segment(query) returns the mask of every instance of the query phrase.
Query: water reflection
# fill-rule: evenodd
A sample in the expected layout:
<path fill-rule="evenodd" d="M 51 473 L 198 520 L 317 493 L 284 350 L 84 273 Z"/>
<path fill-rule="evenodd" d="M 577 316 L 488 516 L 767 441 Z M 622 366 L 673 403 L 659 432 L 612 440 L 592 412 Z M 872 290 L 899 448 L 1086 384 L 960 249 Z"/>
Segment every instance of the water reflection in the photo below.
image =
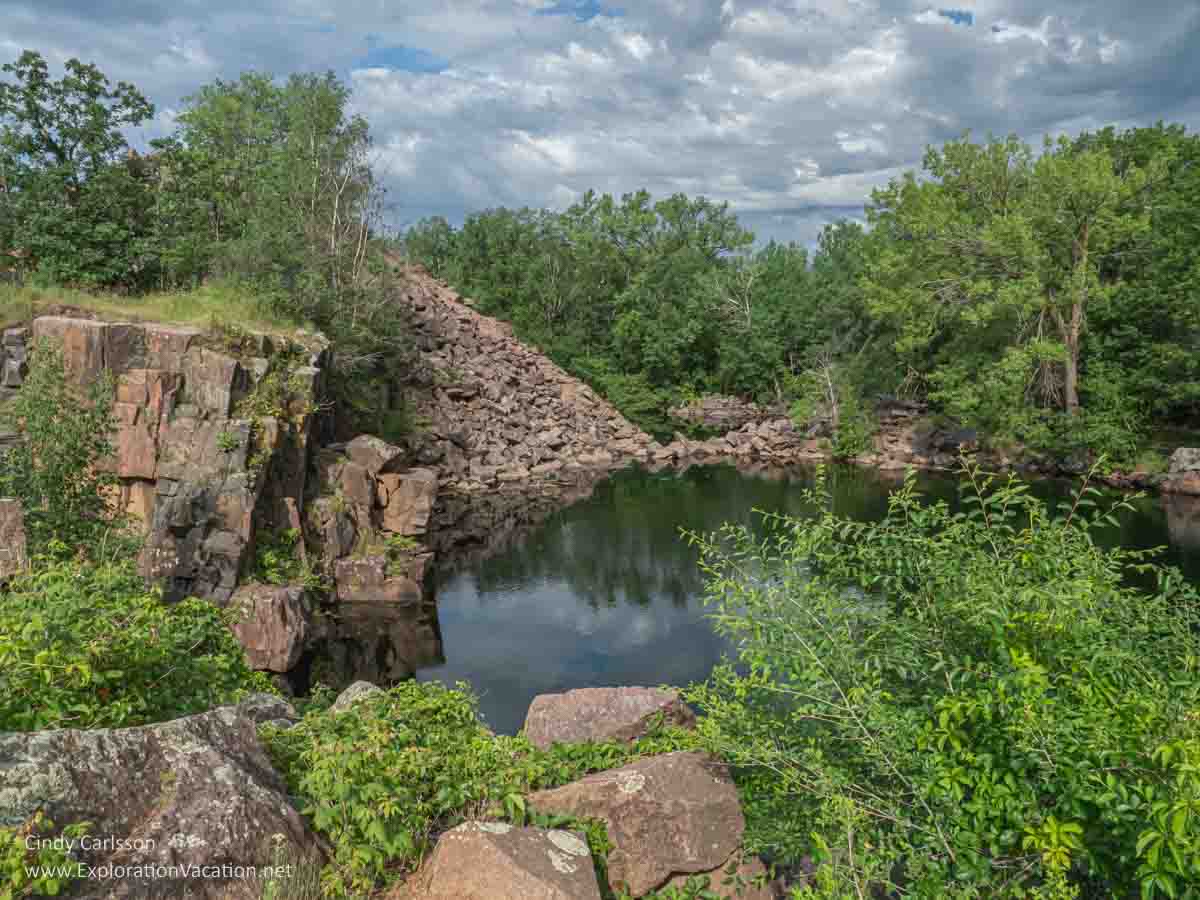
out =
<path fill-rule="evenodd" d="M 703 466 L 683 472 L 628 470 L 581 493 L 587 497 L 564 509 L 541 511 L 528 532 L 506 531 L 503 550 L 488 558 L 476 557 L 440 578 L 436 588 L 438 615 L 447 650 L 443 663 L 418 669 L 417 678 L 469 682 L 481 696 L 481 709 L 490 726 L 506 734 L 519 730 L 530 700 L 538 693 L 598 685 L 684 683 L 705 678 L 714 664 L 733 649 L 712 632 L 700 599 L 703 587 L 695 550 L 680 537 L 681 528 L 709 533 L 727 522 L 762 526 L 754 509 L 803 516 L 815 513 L 801 500 L 802 489 L 814 483 L 815 470 L 796 468 L 745 473 L 726 466 Z M 1100 540 L 1142 549 L 1172 543 L 1165 560 L 1181 566 L 1193 579 L 1200 579 L 1200 501 L 1143 497 Z M 904 473 L 834 466 L 827 472 L 833 512 L 861 520 L 875 520 L 885 514 L 889 495 Z M 917 486 L 928 497 L 959 505 L 960 480 L 948 473 L 920 473 Z M 1041 480 L 1031 487 L 1036 495 L 1061 512 L 1071 500 L 1071 483 Z M 497 522 L 512 520 L 489 513 Z"/>

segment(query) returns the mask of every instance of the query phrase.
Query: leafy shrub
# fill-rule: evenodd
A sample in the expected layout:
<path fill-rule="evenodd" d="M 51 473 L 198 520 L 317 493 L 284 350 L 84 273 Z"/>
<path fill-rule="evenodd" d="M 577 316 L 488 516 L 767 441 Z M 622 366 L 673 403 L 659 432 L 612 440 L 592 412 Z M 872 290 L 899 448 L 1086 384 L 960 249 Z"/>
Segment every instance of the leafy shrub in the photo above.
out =
<path fill-rule="evenodd" d="M 194 598 L 172 605 L 163 604 L 157 590 L 148 590 L 130 562 L 91 564 L 50 560 L 31 573 L 16 577 L 0 595 L 0 730 L 22 731 L 58 727 L 88 728 L 139 725 L 199 712 L 236 700 L 249 691 L 274 691 L 265 676 L 251 671 L 219 608 Z"/>
<path fill-rule="evenodd" d="M 406 682 L 388 691 L 366 696 L 347 711 L 312 710 L 293 729 L 262 728 L 268 750 L 315 829 L 325 835 L 334 846 L 333 863 L 325 874 L 326 888 L 336 896 L 364 894 L 402 870 L 414 868 L 439 833 L 471 817 L 502 818 L 522 824 L 527 820 L 523 796 L 531 790 L 561 785 L 591 772 L 623 765 L 638 756 L 695 746 L 695 736 L 666 728 L 630 745 L 618 744 L 557 745 L 547 752 L 536 748 L 523 737 L 494 736 L 476 718 L 476 701 L 463 684 L 453 690 L 434 683 Z"/>
<path fill-rule="evenodd" d="M 22 826 L 15 828 L 0 828 L 0 897 L 5 900 L 33 895 L 42 896 L 56 896 L 72 879 L 61 874 L 68 870 L 75 871 L 78 864 L 65 850 L 56 848 L 47 843 L 32 849 L 27 848 L 27 838 L 31 836 L 46 837 L 54 832 L 54 824 L 39 811 Z M 91 823 L 81 822 L 64 827 L 60 836 L 70 839 L 82 837 L 91 828 Z"/>
<path fill-rule="evenodd" d="M 326 586 L 325 581 L 301 555 L 302 531 L 295 528 L 272 532 L 261 532 L 256 535 L 254 578 L 264 583 L 276 585 L 300 585 L 310 590 L 320 590 Z"/>
<path fill-rule="evenodd" d="M 888 516 L 877 524 L 848 521 L 826 512 L 810 522 L 778 517 L 776 536 L 761 544 L 732 527 L 719 540 L 698 538 L 719 629 L 739 643 L 742 673 L 726 666 L 689 696 L 707 710 L 699 725 L 708 744 L 740 767 L 749 847 L 793 864 L 808 854 L 818 863 L 817 885 L 807 896 L 1009 897 L 1142 896 L 1194 897 L 1200 885 L 1200 692 L 1195 634 L 1200 622 L 1200 599 L 1177 571 L 1145 564 L 1146 552 L 1099 549 L 1090 531 L 1108 517 L 1093 510 L 1092 489 L 1082 490 L 1068 519 L 1054 521 L 1015 479 L 997 487 L 972 471 L 965 512 L 919 502 L 910 480 L 891 497 Z M 1124 577 L 1133 570 L 1158 577 L 1153 592 L 1130 587 Z M 827 510 L 819 490 L 806 500 Z"/>
<path fill-rule="evenodd" d="M 34 348 L 25 385 L 0 411 L 6 426 L 19 430 L 25 439 L 14 444 L 0 456 L 0 494 L 22 500 L 31 553 L 40 551 L 55 537 L 70 546 L 87 546 L 116 523 L 106 506 L 104 492 L 115 484 L 115 478 L 99 465 L 114 453 L 110 438 L 116 423 L 112 417 L 113 383 L 107 372 L 80 392 L 68 384 L 61 348 L 44 337 Z"/>

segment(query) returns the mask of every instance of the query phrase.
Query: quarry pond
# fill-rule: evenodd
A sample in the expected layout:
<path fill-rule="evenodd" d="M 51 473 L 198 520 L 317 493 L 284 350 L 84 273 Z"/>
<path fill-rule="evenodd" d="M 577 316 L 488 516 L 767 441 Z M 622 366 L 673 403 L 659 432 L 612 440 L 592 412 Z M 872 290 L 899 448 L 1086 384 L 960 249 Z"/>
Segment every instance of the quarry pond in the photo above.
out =
<path fill-rule="evenodd" d="M 727 521 L 761 527 L 760 510 L 803 516 L 813 514 L 801 494 L 814 483 L 815 469 L 794 467 L 750 474 L 724 464 L 653 473 L 639 468 L 623 470 L 597 486 L 592 496 L 557 511 L 497 553 L 440 575 L 435 590 L 442 654 L 415 666 L 418 680 L 465 681 L 478 693 L 482 718 L 498 733 L 516 733 L 535 694 L 590 686 L 684 684 L 703 679 L 732 647 L 714 632 L 706 616 L 697 552 L 681 535 L 681 528 L 708 534 Z M 1163 560 L 1180 567 L 1192 582 L 1200 581 L 1200 499 L 1151 496 L 1133 500 L 1134 508 L 1119 515 L 1119 526 L 1099 534 L 1101 542 L 1136 548 L 1165 547 Z M 826 471 L 834 512 L 864 521 L 884 516 L 888 495 L 902 475 L 854 466 L 833 466 Z M 960 480 L 950 473 L 921 472 L 916 479 L 925 496 L 957 505 Z M 1032 485 L 1036 495 L 1056 508 L 1070 501 L 1072 482 L 1043 480 Z"/>

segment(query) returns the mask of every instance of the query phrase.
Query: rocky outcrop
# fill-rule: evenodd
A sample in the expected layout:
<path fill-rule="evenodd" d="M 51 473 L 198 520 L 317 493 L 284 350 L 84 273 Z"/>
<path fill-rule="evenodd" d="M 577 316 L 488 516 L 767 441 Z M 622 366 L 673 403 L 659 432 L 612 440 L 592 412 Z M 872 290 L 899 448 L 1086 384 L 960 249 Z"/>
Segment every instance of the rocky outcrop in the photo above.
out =
<path fill-rule="evenodd" d="M 61 730 L 0 735 L 0 826 L 20 825 L 42 809 L 58 830 L 72 823 L 91 822 L 89 848 L 78 847 L 74 857 L 83 864 L 103 868 L 68 887 L 67 896 L 142 897 L 242 898 L 258 900 L 262 887 L 243 880 L 236 867 L 271 865 L 273 838 L 292 859 L 321 863 L 323 854 L 304 820 L 287 801 L 286 788 L 259 743 L 250 713 L 228 707 L 155 725 L 113 730 Z M 203 866 L 205 877 L 188 875 Z M 145 867 L 160 867 L 147 878 Z"/>
<path fill-rule="evenodd" d="M 232 629 L 245 651 L 247 662 L 252 668 L 284 674 L 291 670 L 299 660 L 308 640 L 314 606 L 313 601 L 303 587 L 254 584 L 241 586 L 234 594 L 230 604 L 236 617 Z"/>
<path fill-rule="evenodd" d="M 538 695 L 531 702 L 524 725 L 525 735 L 537 747 L 548 748 L 555 743 L 577 743 L 589 741 L 631 741 L 644 735 L 652 722 L 689 727 L 695 724 L 695 716 L 675 691 L 643 687 L 630 686 L 575 689 L 564 693 Z"/>
<path fill-rule="evenodd" d="M 25 570 L 28 566 L 28 560 L 23 510 L 21 502 L 15 499 L 0 499 L 0 580 L 6 579 Z"/>
<path fill-rule="evenodd" d="M 770 419 L 783 417 L 784 411 L 778 408 L 771 409 L 739 398 L 723 395 L 707 395 L 694 401 L 669 410 L 669 415 L 678 421 L 722 433 L 738 430 L 749 424 L 762 422 Z"/>
<path fill-rule="evenodd" d="M 409 900 L 600 900 L 601 896 L 588 846 L 581 833 L 528 827 L 518 828 L 504 823 L 479 821 L 465 823 L 443 834 L 428 862 L 394 897 Z"/>
<path fill-rule="evenodd" d="M 624 767 L 592 775 L 560 788 L 536 792 L 528 798 L 528 806 L 536 812 L 598 818 L 606 823 L 609 842 L 608 871 L 612 888 L 639 897 L 665 884 L 672 876 L 719 872 L 739 850 L 745 825 L 737 792 L 725 765 L 702 753 L 678 752 L 642 759 Z"/>
<path fill-rule="evenodd" d="M 603 472 L 635 460 L 649 460 L 656 445 L 652 438 L 639 430 L 584 383 L 566 373 L 545 356 L 517 340 L 508 324 L 480 314 L 447 287 L 414 266 L 404 271 L 404 285 L 399 299 L 411 313 L 413 339 L 419 353 L 408 389 L 412 416 L 421 424 L 410 445 L 417 463 L 437 470 L 445 492 L 479 493 L 499 485 L 558 480 L 586 470 Z"/>
<path fill-rule="evenodd" d="M 1161 489 L 1167 493 L 1200 496 L 1200 448 L 1188 448 L 1182 447 L 1175 450 L 1170 459 L 1167 478 Z"/>
<path fill-rule="evenodd" d="M 116 379 L 114 455 L 106 464 L 122 482 L 115 499 L 124 510 L 145 519 L 147 534 L 140 566 L 146 575 L 163 583 L 167 600 L 193 595 L 228 602 L 252 552 L 256 530 L 287 526 L 287 501 L 294 506 L 302 499 L 309 423 L 317 404 L 329 345 L 320 335 L 217 334 L 194 328 L 147 323 L 111 322 L 61 315 L 35 318 L 31 329 L 9 329 L 4 336 L 4 365 L 13 372 L 7 384 L 17 386 L 28 356 L 27 340 L 49 340 L 60 345 L 68 378 L 81 385 L 93 382 L 106 370 Z"/>

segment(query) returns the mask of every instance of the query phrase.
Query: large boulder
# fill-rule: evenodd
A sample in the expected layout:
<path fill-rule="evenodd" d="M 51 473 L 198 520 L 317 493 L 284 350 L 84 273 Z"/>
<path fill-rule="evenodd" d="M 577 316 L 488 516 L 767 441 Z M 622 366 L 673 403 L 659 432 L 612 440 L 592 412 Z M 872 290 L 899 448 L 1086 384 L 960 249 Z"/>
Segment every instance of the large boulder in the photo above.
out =
<path fill-rule="evenodd" d="M 173 897 L 259 899 L 262 889 L 239 874 L 245 867 L 272 865 L 274 841 L 288 858 L 320 864 L 323 855 L 316 838 L 287 798 L 286 787 L 258 741 L 254 718 L 237 708 L 228 707 L 155 725 L 121 729 L 58 730 L 0 735 L 0 826 L 19 826 L 41 809 L 57 828 L 80 822 L 91 822 L 89 849 L 77 849 L 77 861 L 97 868 L 95 878 L 78 882 L 71 888 L 77 896 L 127 898 Z M 188 877 L 188 870 L 201 868 L 207 877 Z"/>
<path fill-rule="evenodd" d="M 230 602 L 237 616 L 232 629 L 245 651 L 247 662 L 254 669 L 283 673 L 290 671 L 298 661 L 304 649 L 310 628 L 312 604 L 302 587 L 249 584 L 238 588 Z"/>
<path fill-rule="evenodd" d="M 601 896 L 588 846 L 582 836 L 575 832 L 528 827 L 520 828 L 498 822 L 467 822 L 443 834 L 427 864 L 411 881 L 404 896 L 416 900 L 600 900 Z"/>
<path fill-rule="evenodd" d="M 740 846 L 745 824 L 736 789 L 724 764 L 700 752 L 679 752 L 642 759 L 622 768 L 595 774 L 559 788 L 536 792 L 528 798 L 528 805 L 534 812 L 596 818 L 605 822 L 612 849 L 608 858 L 609 879 L 614 892 L 625 890 L 636 898 L 665 884 L 672 876 L 715 872 L 727 863 Z"/>
<path fill-rule="evenodd" d="M 531 702 L 524 725 L 525 734 L 536 747 L 547 748 L 554 743 L 579 743 L 589 741 L 631 741 L 643 735 L 652 721 L 660 716 L 665 724 L 689 727 L 695 724 L 695 716 L 675 691 L 644 687 L 588 687 L 560 693 L 538 695 Z"/>
<path fill-rule="evenodd" d="M 403 461 L 405 449 L 390 444 L 376 436 L 364 434 L 356 437 L 347 444 L 345 451 L 351 462 L 364 468 L 373 478 L 383 473 L 390 472 Z"/>

